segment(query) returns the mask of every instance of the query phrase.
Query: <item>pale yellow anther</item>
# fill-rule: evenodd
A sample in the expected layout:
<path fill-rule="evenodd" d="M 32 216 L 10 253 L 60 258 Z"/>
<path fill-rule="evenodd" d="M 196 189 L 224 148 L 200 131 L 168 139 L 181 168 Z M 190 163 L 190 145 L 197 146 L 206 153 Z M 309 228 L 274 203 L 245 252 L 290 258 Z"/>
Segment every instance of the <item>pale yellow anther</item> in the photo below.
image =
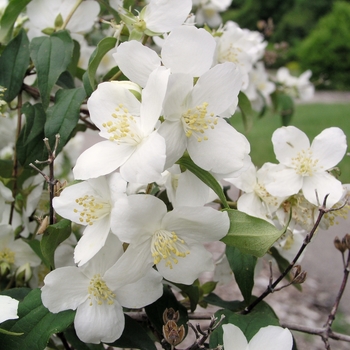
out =
<path fill-rule="evenodd" d="M 91 280 L 88 289 L 89 297 L 90 301 L 90 305 L 91 307 L 95 301 L 97 305 L 101 305 L 106 302 L 109 306 L 110 305 L 114 304 L 114 300 L 116 297 L 115 293 L 112 292 L 109 288 L 105 282 L 101 277 L 100 274 L 95 274 Z"/>
<path fill-rule="evenodd" d="M 315 171 L 316 170 L 317 170 L 318 159 L 314 159 L 312 156 L 312 152 L 311 149 L 307 149 L 309 150 L 303 150 L 298 153 L 296 157 L 292 158 L 292 164 L 295 169 L 297 174 L 304 176 L 312 176 Z"/>
<path fill-rule="evenodd" d="M 3 248 L 5 249 L 0 250 L 0 262 L 5 262 L 9 264 L 13 264 L 15 260 L 15 253 L 12 251 L 7 247 Z"/>
<path fill-rule="evenodd" d="M 171 232 L 164 230 L 159 230 L 154 233 L 152 239 L 151 250 L 154 264 L 158 264 L 163 258 L 165 261 L 165 265 L 171 269 L 173 268 L 173 263 L 175 264 L 179 263 L 177 257 L 181 257 L 183 258 L 190 253 L 185 244 L 185 241 L 177 236 L 175 232 Z"/>

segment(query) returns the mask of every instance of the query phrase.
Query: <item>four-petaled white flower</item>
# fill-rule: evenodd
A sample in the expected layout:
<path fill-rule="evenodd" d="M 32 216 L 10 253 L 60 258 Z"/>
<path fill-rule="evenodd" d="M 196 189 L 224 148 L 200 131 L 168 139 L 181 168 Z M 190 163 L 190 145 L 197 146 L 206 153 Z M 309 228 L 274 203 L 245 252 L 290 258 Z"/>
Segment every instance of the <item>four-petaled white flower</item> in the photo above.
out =
<path fill-rule="evenodd" d="M 205 170 L 218 174 L 224 174 L 233 173 L 241 170 L 249 159 L 250 145 L 246 138 L 238 132 L 223 119 L 218 116 L 229 108 L 234 102 L 237 106 L 237 98 L 242 82 L 240 72 L 233 63 L 224 63 L 215 66 L 201 76 L 193 88 L 193 76 L 186 74 L 170 74 L 167 93 L 164 102 L 164 121 L 159 128 L 159 132 L 165 139 L 167 156 L 166 169 L 173 165 L 183 154 L 186 149 L 195 163 Z"/>
<path fill-rule="evenodd" d="M 204 248 L 203 243 L 219 240 L 227 234 L 229 227 L 229 219 L 226 212 L 221 212 L 209 207 L 178 207 L 168 213 L 165 203 L 152 195 L 131 195 L 118 201 L 112 213 L 112 229 L 123 242 L 130 243 L 126 253 L 134 256 L 133 264 L 140 269 L 146 263 L 154 263 L 162 276 L 168 280 L 177 283 L 191 284 L 202 272 L 214 270 L 214 266 L 211 254 Z"/>
<path fill-rule="evenodd" d="M 86 343 L 112 342 L 119 338 L 123 332 L 125 321 L 122 307 L 133 308 L 139 308 L 147 305 L 158 299 L 162 294 L 163 290 L 161 282 L 162 278 L 156 271 L 150 268 L 146 272 L 144 268 L 138 270 L 133 267 L 134 262 L 125 258 L 121 242 L 114 235 L 110 235 L 104 247 L 86 264 L 82 267 L 69 266 L 56 269 L 51 272 L 45 277 L 41 295 L 43 304 L 54 314 L 68 309 L 77 310 L 74 321 L 75 330 L 79 338 Z"/>
<path fill-rule="evenodd" d="M 301 189 L 306 199 L 311 203 L 317 205 L 322 204 L 326 195 L 329 195 L 327 201 L 327 207 L 331 207 L 340 200 L 343 194 L 343 187 L 341 183 L 327 172 L 339 163 L 345 154 L 347 147 L 345 133 L 339 128 L 333 127 L 323 130 L 313 141 L 311 145 L 308 138 L 305 133 L 293 126 L 279 128 L 275 131 L 272 137 L 275 155 L 280 164 L 273 167 L 270 174 L 273 179 L 273 181 L 266 185 L 267 191 L 273 195 L 278 196 L 289 196 L 298 193 Z"/>
<path fill-rule="evenodd" d="M 73 170 L 74 175 L 76 179 L 87 179 L 109 174 L 119 168 L 122 176 L 126 181 L 145 184 L 156 181 L 161 177 L 160 173 L 164 170 L 165 156 L 165 139 L 154 129 L 162 110 L 162 104 L 165 93 L 169 75 L 169 71 L 162 66 L 151 73 L 147 85 L 142 92 L 142 103 L 123 85 L 116 82 L 109 82 L 101 83 L 88 101 L 88 106 L 92 120 L 100 130 L 100 136 L 107 139 L 94 145 L 81 154 Z"/>
<path fill-rule="evenodd" d="M 111 213 L 114 203 L 126 190 L 126 182 L 120 178 L 120 173 L 115 173 L 110 175 L 84 181 L 65 188 L 62 192 L 59 197 L 55 197 L 53 201 L 53 207 L 59 215 L 76 223 L 86 226 L 85 230 L 74 251 L 74 260 L 80 266 L 84 264 L 90 259 L 104 246 L 110 230 Z"/>
<path fill-rule="evenodd" d="M 232 324 L 224 324 L 222 327 L 224 332 L 223 337 L 224 349 L 227 350 L 291 350 L 293 346 L 293 340 L 291 332 L 287 329 L 277 326 L 269 326 L 261 328 L 253 337 L 249 342 L 249 344 L 247 340 L 241 329 L 236 326 Z"/>

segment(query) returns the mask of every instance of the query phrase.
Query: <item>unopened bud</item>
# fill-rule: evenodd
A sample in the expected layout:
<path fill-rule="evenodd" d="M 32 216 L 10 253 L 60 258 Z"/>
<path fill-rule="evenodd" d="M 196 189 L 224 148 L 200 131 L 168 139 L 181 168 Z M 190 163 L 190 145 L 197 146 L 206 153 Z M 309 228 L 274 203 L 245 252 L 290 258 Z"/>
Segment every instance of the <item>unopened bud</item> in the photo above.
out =
<path fill-rule="evenodd" d="M 54 22 L 55 28 L 61 28 L 64 22 L 63 19 L 62 15 L 59 13 L 56 18 Z"/>
<path fill-rule="evenodd" d="M 28 262 L 18 268 L 16 272 L 16 280 L 22 282 L 26 283 L 27 282 L 31 279 L 32 275 L 32 270 Z"/>
<path fill-rule="evenodd" d="M 347 249 L 346 244 L 344 241 L 344 237 L 342 241 L 340 240 L 338 236 L 337 235 L 334 239 L 334 244 L 335 248 L 341 252 L 342 253 L 344 253 L 346 250 Z"/>
<path fill-rule="evenodd" d="M 350 234 L 346 234 L 343 239 L 342 242 L 345 244 L 346 248 L 350 250 Z"/>
<path fill-rule="evenodd" d="M 55 32 L 55 28 L 48 27 L 44 29 L 41 31 L 44 35 L 45 34 L 50 35 L 54 33 Z"/>
<path fill-rule="evenodd" d="M 10 270 L 10 264 L 8 262 L 4 261 L 0 263 L 0 276 L 7 276 L 9 274 Z"/>
<path fill-rule="evenodd" d="M 166 341 L 170 344 L 174 346 L 179 345 L 177 344 L 181 343 L 184 338 L 185 334 L 185 330 L 183 325 L 182 324 L 179 328 L 177 325 L 174 321 L 168 321 L 163 327 L 163 334 Z"/>

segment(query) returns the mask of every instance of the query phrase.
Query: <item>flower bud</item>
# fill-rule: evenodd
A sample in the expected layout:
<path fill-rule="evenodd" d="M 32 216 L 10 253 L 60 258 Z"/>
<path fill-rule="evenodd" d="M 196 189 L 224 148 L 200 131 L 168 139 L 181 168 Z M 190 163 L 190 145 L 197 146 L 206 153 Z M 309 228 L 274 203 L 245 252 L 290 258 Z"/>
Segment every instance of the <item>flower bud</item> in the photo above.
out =
<path fill-rule="evenodd" d="M 346 244 L 344 241 L 344 237 L 342 241 L 340 239 L 337 235 L 334 239 L 334 244 L 335 248 L 341 252 L 342 253 L 344 253 L 346 250 L 347 249 Z"/>
<path fill-rule="evenodd" d="M 342 242 L 344 245 L 345 243 L 346 248 L 350 250 L 350 234 L 346 234 L 343 239 Z"/>
<path fill-rule="evenodd" d="M 15 275 L 16 276 L 16 280 L 22 283 L 26 283 L 27 282 L 31 279 L 32 275 L 32 270 L 28 262 L 18 268 Z"/>

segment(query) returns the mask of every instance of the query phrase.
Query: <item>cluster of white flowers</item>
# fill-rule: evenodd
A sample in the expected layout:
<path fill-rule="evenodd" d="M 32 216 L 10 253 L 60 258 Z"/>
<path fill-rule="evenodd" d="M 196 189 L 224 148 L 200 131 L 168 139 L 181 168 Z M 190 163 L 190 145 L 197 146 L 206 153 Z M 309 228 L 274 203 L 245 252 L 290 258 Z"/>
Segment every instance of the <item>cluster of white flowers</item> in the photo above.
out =
<path fill-rule="evenodd" d="M 113 342 L 121 336 L 124 328 L 123 308 L 141 308 L 157 300 L 163 294 L 162 279 L 175 283 L 190 285 L 204 272 L 214 270 L 215 266 L 212 256 L 205 248 L 204 243 L 218 241 L 227 235 L 230 225 L 228 213 L 205 205 L 217 198 L 214 192 L 191 172 L 183 170 L 177 163 L 184 155 L 216 179 L 230 182 L 242 191 L 237 203 L 238 210 L 270 222 L 279 227 L 288 225 L 289 209 L 293 206 L 293 216 L 289 226 L 290 237 L 295 238 L 297 230 L 308 230 L 314 221 L 314 215 L 304 216 L 303 207 L 312 213 L 328 194 L 327 207 L 332 207 L 341 201 L 346 191 L 343 186 L 330 172 L 344 156 L 347 147 L 345 134 L 336 126 L 325 130 L 311 143 L 303 132 L 292 126 L 277 129 L 272 138 L 276 157 L 280 164 L 268 163 L 257 170 L 250 158 L 250 145 L 245 136 L 234 129 L 225 119 L 236 112 L 239 92 L 245 93 L 255 109 L 261 110 L 277 87 L 295 97 L 310 98 L 313 92 L 308 71 L 299 78 L 291 77 L 286 70 L 279 70 L 275 83 L 269 79 L 262 60 L 267 43 L 260 33 L 242 29 L 233 21 L 221 26 L 220 13 L 230 5 L 231 1 L 152 0 L 136 15 L 123 8 L 122 1 L 110 1 L 111 6 L 118 11 L 129 34 L 129 41 L 121 42 L 120 27 L 117 33 L 118 45 L 110 54 L 122 73 L 129 81 L 108 81 L 100 83 L 87 101 L 90 119 L 99 130 L 101 141 L 93 145 L 78 156 L 73 171 L 75 183 L 67 187 L 53 199 L 53 207 L 58 215 L 85 227 L 77 244 L 71 236 L 66 252 L 74 254 L 74 263 L 65 257 L 57 260 L 56 269 L 46 275 L 42 289 L 42 302 L 53 314 L 68 309 L 77 310 L 74 323 L 78 338 L 87 343 Z M 9 226 L 6 210 L 14 200 L 10 191 L 0 180 L 0 275 L 15 273 L 20 266 L 38 267 L 40 260 L 22 239 L 14 240 L 13 228 L 21 227 L 20 237 L 28 237 L 31 230 L 28 219 L 35 210 L 42 195 L 42 180 L 40 176 L 27 179 L 23 186 L 29 194 L 20 211 L 11 211 L 16 216 Z M 91 31 L 100 9 L 97 1 L 82 1 L 73 13 L 71 1 L 32 0 L 27 7 L 27 25 L 29 39 L 66 27 L 84 50 L 87 46 L 83 35 Z M 265 344 L 265 348 L 292 349 L 292 339 L 289 331 L 274 327 L 262 330 L 248 343 L 237 327 L 233 330 L 224 325 L 224 348 L 261 349 L 258 344 Z M 171 210 L 154 194 L 156 189 L 165 190 L 172 206 Z M 218 29 L 212 33 L 192 23 L 206 23 Z M 280 339 L 273 347 L 266 339 L 276 335 Z M 153 37 L 158 46 L 145 45 L 147 37 Z M 189 18 L 193 4 L 197 12 L 194 18 Z M 233 333 L 239 346 L 231 347 Z M 287 246 L 287 236 L 278 244 Z M 16 318 L 11 310 L 7 318 Z"/>

